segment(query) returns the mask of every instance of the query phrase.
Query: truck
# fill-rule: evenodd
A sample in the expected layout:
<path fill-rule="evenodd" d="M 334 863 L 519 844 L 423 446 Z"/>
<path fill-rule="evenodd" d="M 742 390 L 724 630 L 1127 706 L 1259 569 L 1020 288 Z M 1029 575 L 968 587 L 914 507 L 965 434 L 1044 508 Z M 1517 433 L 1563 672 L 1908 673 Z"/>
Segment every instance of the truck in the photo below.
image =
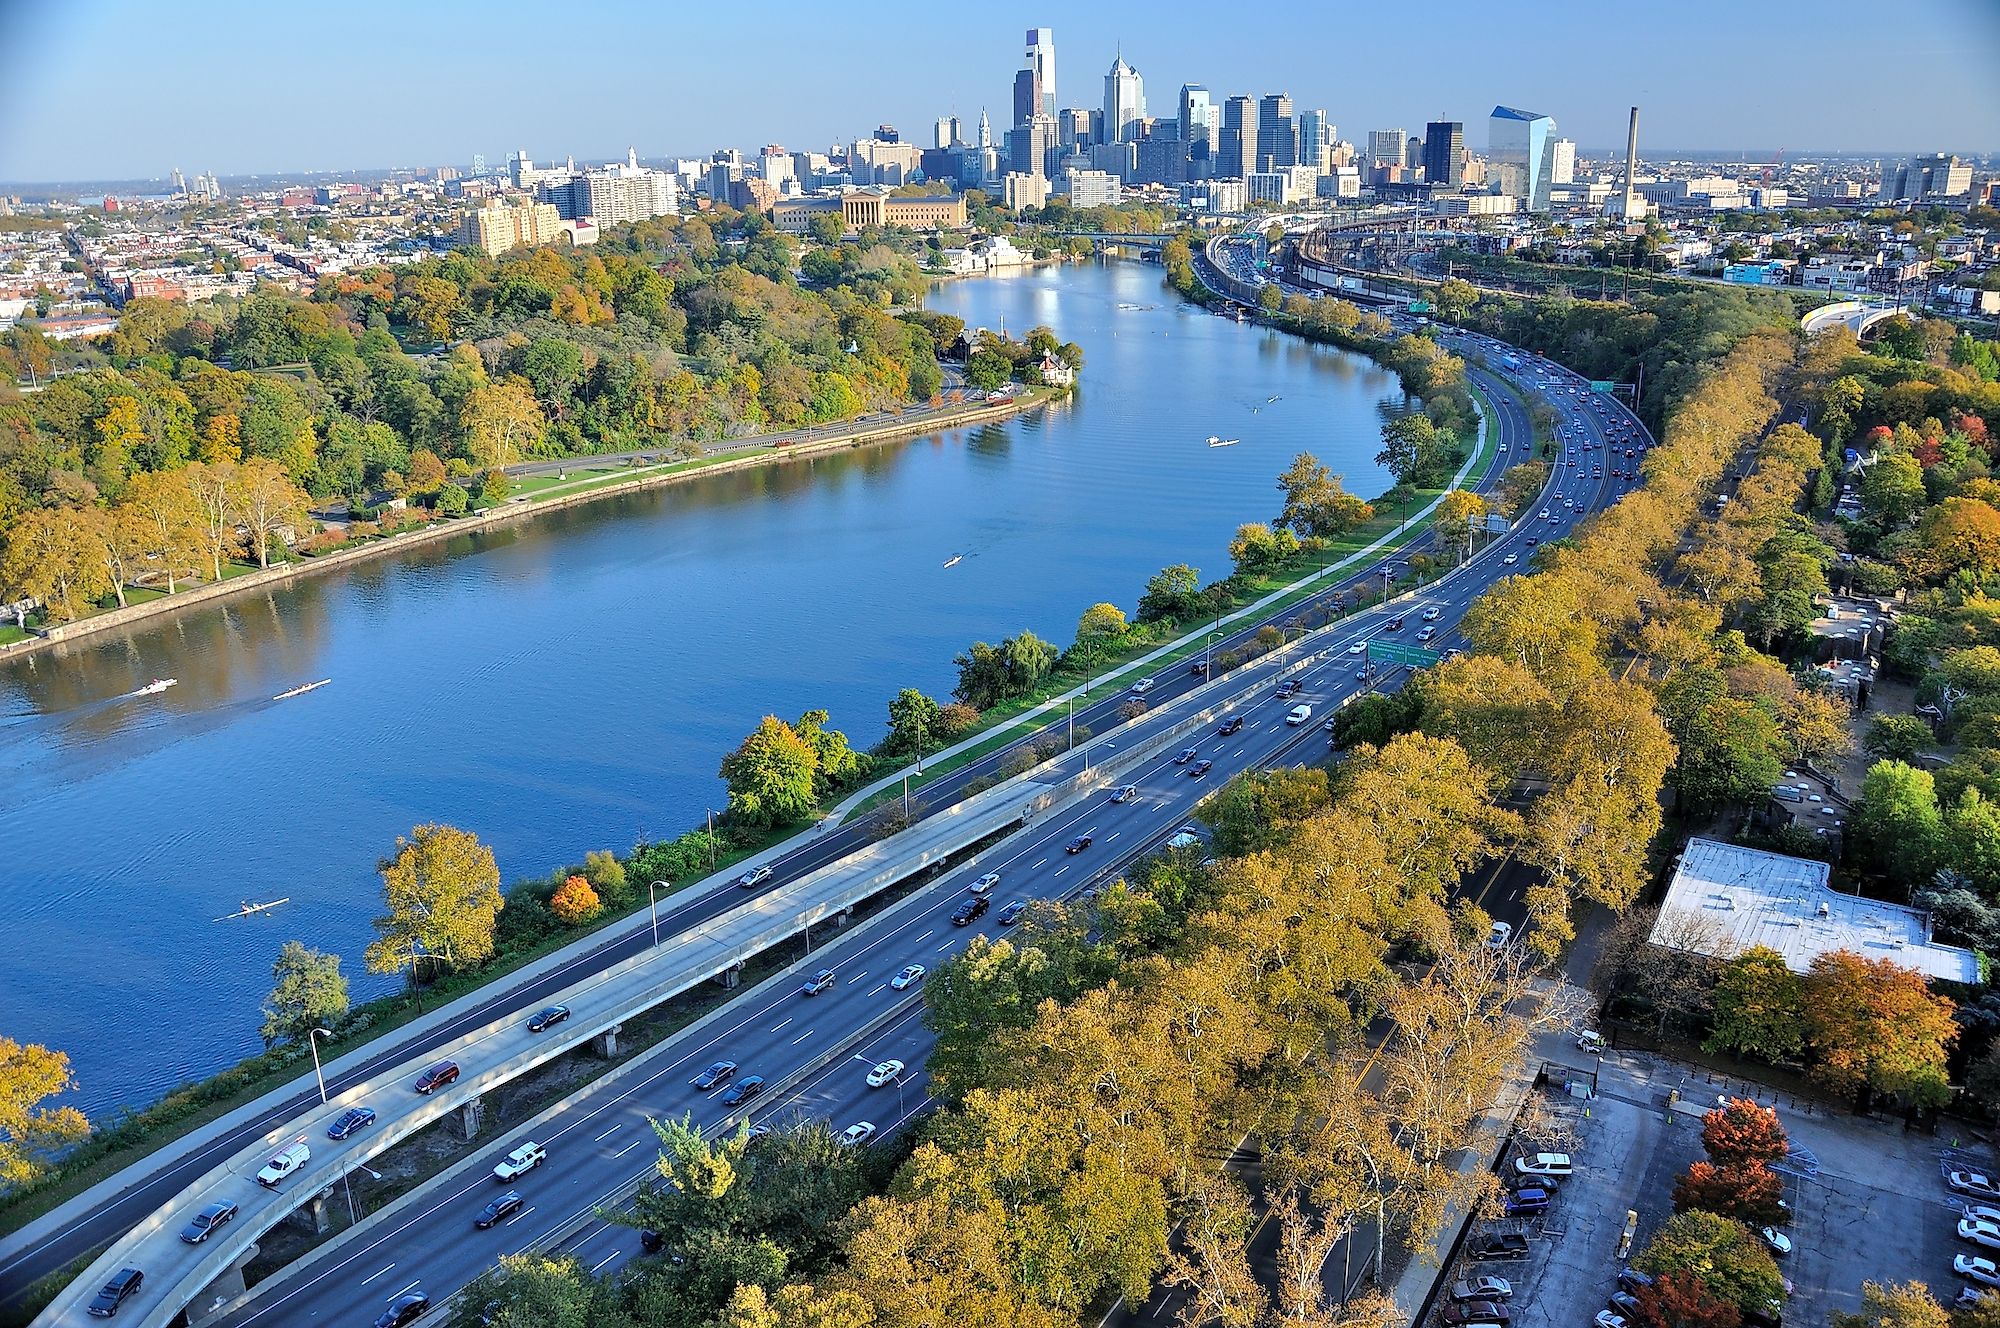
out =
<path fill-rule="evenodd" d="M 546 1159 L 546 1150 L 540 1143 L 531 1141 L 518 1147 L 507 1155 L 494 1169 L 494 1175 L 497 1181 L 507 1184 L 537 1167 Z"/>

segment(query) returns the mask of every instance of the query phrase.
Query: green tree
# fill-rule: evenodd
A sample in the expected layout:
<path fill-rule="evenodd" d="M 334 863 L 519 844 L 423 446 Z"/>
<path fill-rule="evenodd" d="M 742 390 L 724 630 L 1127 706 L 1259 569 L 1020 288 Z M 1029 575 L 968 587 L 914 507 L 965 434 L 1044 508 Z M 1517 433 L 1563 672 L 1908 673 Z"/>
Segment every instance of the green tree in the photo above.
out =
<path fill-rule="evenodd" d="M 1244 857 L 1288 840 L 1296 827 L 1329 808 L 1332 800 L 1325 769 L 1283 767 L 1271 770 L 1247 772 L 1232 779 L 1218 793 L 1204 800 L 1196 814 L 1212 828 L 1215 853 L 1226 858 Z"/>
<path fill-rule="evenodd" d="M 884 745 L 890 753 L 916 755 L 936 745 L 941 736 L 938 703 L 917 689 L 905 687 L 889 704 L 889 731 Z"/>
<path fill-rule="evenodd" d="M 845 234 L 845 223 L 842 217 L 833 212 L 827 212 L 812 217 L 808 224 L 808 232 L 814 240 L 823 245 L 831 246 L 839 243 Z"/>
<path fill-rule="evenodd" d="M 1450 278 L 1439 285 L 1433 296 L 1433 305 L 1438 318 L 1443 321 L 1456 324 L 1464 321 L 1478 300 L 1478 291 L 1471 283 L 1457 278 Z"/>
<path fill-rule="evenodd" d="M 373 922 L 381 938 L 368 946 L 365 959 L 368 971 L 385 975 L 409 968 L 416 980 L 416 957 L 429 954 L 455 968 L 476 964 L 492 954 L 497 917 L 505 905 L 493 852 L 470 833 L 443 824 L 429 823 L 416 826 L 408 837 L 398 837 L 395 855 L 380 862 L 388 911 Z"/>
<path fill-rule="evenodd" d="M 340 972 L 341 956 L 322 952 L 295 940 L 284 942 L 273 965 L 274 987 L 264 1003 L 261 1035 L 268 1048 L 282 1041 L 302 1039 L 316 1028 L 332 1028 L 347 1015 L 350 1005 L 346 978 Z"/>
<path fill-rule="evenodd" d="M 1762 802 L 1783 773 L 1782 738 L 1775 715 L 1762 704 L 1728 695 L 1725 679 L 1716 670 L 1686 667 L 1671 674 L 1660 692 L 1659 711 L 1679 749 L 1670 779 L 1687 812 L 1703 817 L 1726 805 L 1753 805 Z"/>
<path fill-rule="evenodd" d="M 1289 529 L 1277 529 L 1255 522 L 1240 525 L 1228 548 L 1238 575 L 1255 576 L 1277 570 L 1297 556 L 1299 549 L 1298 541 Z"/>
<path fill-rule="evenodd" d="M 1198 570 L 1188 564 L 1175 564 L 1164 568 L 1149 579 L 1138 606 L 1138 621 L 1144 623 L 1161 620 L 1185 620 L 1202 613 Z"/>
<path fill-rule="evenodd" d="M 1712 1032 L 1704 1046 L 1710 1053 L 1727 1052 L 1757 1057 L 1774 1063 L 1787 1061 L 1796 1056 L 1805 1043 L 1800 977 L 1790 971 L 1780 953 L 1762 946 L 1750 948 L 1725 964 L 1713 994 L 1714 1022 Z"/>
<path fill-rule="evenodd" d="M 1412 412 L 1390 421 L 1382 429 L 1383 449 L 1375 456 L 1376 463 L 1388 469 L 1398 483 L 1418 488 L 1436 487 L 1447 477 L 1458 456 L 1458 441 L 1450 432 L 1440 429 L 1429 416 L 1420 412 Z"/>
<path fill-rule="evenodd" d="M 1867 771 L 1853 817 L 1854 835 L 1876 867 L 1909 888 L 1928 880 L 1935 865 L 1942 839 L 1942 820 L 1931 772 L 1896 761 L 1879 761 Z"/>
<path fill-rule="evenodd" d="M 574 1256 L 553 1257 L 539 1253 L 501 1254 L 496 1266 L 477 1276 L 459 1295 L 465 1322 L 489 1328 L 631 1328 L 632 1321 L 621 1309 L 611 1285 L 594 1278 Z"/>
<path fill-rule="evenodd" d="M 1929 726 L 1925 721 L 1913 715 L 1889 715 L 1874 718 L 1862 740 L 1862 749 L 1879 758 L 1907 764 L 1912 762 L 1920 752 L 1933 746 L 1935 741 Z"/>
<path fill-rule="evenodd" d="M 1278 478 L 1277 486 L 1284 496 L 1281 512 L 1274 525 L 1288 529 L 1300 538 L 1316 537 L 1334 540 L 1373 516 L 1373 508 L 1364 501 L 1344 491 L 1341 477 L 1334 474 L 1310 452 L 1300 452 Z"/>
<path fill-rule="evenodd" d="M 767 715 L 737 749 L 724 758 L 719 773 L 728 785 L 729 815 L 740 823 L 753 826 L 781 826 L 805 821 L 816 805 L 817 756 L 813 748 L 797 731 L 774 715 Z"/>
<path fill-rule="evenodd" d="M 1905 453 L 1892 451 L 1881 454 L 1862 471 L 1859 487 L 1862 505 L 1888 529 L 1896 529 L 1910 521 L 1927 502 L 1921 466 L 1916 459 Z"/>
<path fill-rule="evenodd" d="M 1013 368 L 1012 363 L 1004 356 L 990 349 L 981 349 L 971 355 L 966 363 L 965 375 L 969 384 L 982 392 L 988 392 L 998 389 L 1010 380 Z"/>
<path fill-rule="evenodd" d="M 44 1106 L 45 1101 L 75 1087 L 66 1054 L 35 1044 L 22 1044 L 0 1035 L 0 1185 L 19 1188 L 45 1174 L 52 1160 L 68 1147 L 88 1137 L 91 1127 L 82 1113 L 73 1106 Z"/>
<path fill-rule="evenodd" d="M 1711 1293 L 1742 1310 L 1765 1310 L 1784 1295 L 1781 1275 L 1771 1255 L 1748 1228 L 1735 1221 L 1710 1212 L 1693 1210 L 1675 1215 L 1658 1229 L 1634 1265 L 1653 1276 L 1684 1272 L 1696 1276 Z"/>
<path fill-rule="evenodd" d="M 1033 691 L 1049 673 L 1061 655 L 1052 644 L 1038 637 L 1031 631 L 1025 630 L 1003 643 L 1002 651 L 1008 671 L 1010 688 L 1014 695 L 1025 695 Z"/>
<path fill-rule="evenodd" d="M 830 717 L 827 711 L 815 709 L 805 712 L 792 727 L 813 752 L 816 795 L 822 797 L 853 782 L 864 770 L 865 764 L 860 754 L 852 749 L 844 732 L 826 727 Z"/>

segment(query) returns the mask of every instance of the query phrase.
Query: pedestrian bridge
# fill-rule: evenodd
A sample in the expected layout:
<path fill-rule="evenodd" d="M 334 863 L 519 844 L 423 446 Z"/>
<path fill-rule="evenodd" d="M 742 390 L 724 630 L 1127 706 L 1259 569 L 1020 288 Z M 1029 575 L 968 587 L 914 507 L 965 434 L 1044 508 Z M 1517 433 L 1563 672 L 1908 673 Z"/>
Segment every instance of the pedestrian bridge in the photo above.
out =
<path fill-rule="evenodd" d="M 1806 314 L 1801 320 L 1802 329 L 1809 335 L 1816 335 L 1838 326 L 1846 326 L 1859 338 L 1875 325 L 1901 312 L 1895 308 L 1866 304 L 1859 301 L 1843 301 L 1818 308 Z"/>

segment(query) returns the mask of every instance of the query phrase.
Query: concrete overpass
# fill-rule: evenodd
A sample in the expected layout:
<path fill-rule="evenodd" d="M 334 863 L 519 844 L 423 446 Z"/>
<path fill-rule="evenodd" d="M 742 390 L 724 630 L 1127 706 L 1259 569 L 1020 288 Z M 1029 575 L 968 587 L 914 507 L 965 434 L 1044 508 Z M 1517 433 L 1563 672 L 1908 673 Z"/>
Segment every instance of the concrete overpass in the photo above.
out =
<path fill-rule="evenodd" d="M 1896 308 L 1868 304 L 1861 301 L 1849 300 L 1823 306 L 1807 313 L 1801 320 L 1802 329 L 1810 336 L 1831 330 L 1837 326 L 1847 326 L 1858 338 L 1879 323 L 1904 311 Z"/>

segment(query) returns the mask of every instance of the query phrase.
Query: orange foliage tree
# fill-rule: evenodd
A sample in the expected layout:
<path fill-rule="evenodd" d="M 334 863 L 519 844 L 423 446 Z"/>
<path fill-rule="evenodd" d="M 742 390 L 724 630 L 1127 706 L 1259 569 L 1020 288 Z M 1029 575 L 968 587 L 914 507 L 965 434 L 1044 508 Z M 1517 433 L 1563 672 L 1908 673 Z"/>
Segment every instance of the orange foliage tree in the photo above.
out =
<path fill-rule="evenodd" d="M 601 910 L 601 900 L 586 878 L 580 875 L 570 875 L 550 899 L 551 911 L 566 925 L 579 925 L 595 917 Z"/>

